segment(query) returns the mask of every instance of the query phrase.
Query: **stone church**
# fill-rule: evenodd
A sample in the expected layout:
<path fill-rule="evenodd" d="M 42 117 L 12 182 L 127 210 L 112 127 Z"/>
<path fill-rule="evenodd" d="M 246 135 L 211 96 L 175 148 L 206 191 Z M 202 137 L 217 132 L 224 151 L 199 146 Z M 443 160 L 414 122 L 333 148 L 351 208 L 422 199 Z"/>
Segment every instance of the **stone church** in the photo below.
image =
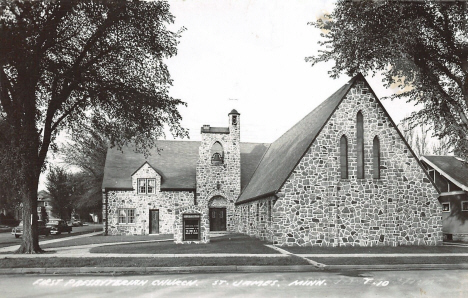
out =
<path fill-rule="evenodd" d="M 135 152 L 133 147 L 108 149 L 103 180 L 103 208 L 104 230 L 107 235 L 173 234 L 176 243 L 208 243 L 212 232 L 243 233 L 278 245 L 315 246 L 437 245 L 442 243 L 442 208 L 437 199 L 438 190 L 362 75 L 357 75 L 271 144 L 241 142 L 240 133 L 241 117 L 235 109 L 228 113 L 228 127 L 211 127 L 205 124 L 201 129 L 201 141 L 159 141 L 148 157 Z"/>

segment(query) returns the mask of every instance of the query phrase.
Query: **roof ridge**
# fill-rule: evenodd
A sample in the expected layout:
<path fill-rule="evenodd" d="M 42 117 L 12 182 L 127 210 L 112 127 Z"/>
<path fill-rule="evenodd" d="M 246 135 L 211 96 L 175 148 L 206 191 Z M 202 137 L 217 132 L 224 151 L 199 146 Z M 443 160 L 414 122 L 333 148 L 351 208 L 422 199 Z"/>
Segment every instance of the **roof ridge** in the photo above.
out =
<path fill-rule="evenodd" d="M 344 84 L 310 112 L 284 133 L 279 138 L 272 142 L 262 157 L 246 187 L 243 190 L 236 202 L 237 203 L 241 203 L 249 201 L 256 198 L 262 197 L 267 194 L 275 193 L 280 189 L 309 148 L 335 111 L 356 81 L 363 76 L 358 74 L 354 77 Z M 274 181 L 269 187 L 272 188 L 256 190 L 263 193 L 259 194 L 249 189 L 249 186 L 254 187 L 252 183 L 256 175 L 260 175 L 259 172 L 260 166 L 264 172 L 264 168 L 273 163 L 275 159 L 275 154 L 280 154 L 282 149 L 281 148 L 282 142 L 288 143 L 288 136 L 296 130 L 301 130 L 301 126 L 306 125 L 303 123 L 309 121 L 313 115 L 318 113 L 321 109 L 326 108 L 330 105 L 332 110 L 323 123 L 318 122 L 316 128 L 319 128 L 315 134 L 311 136 L 312 140 L 308 144 L 306 136 L 303 143 L 307 145 L 303 152 L 299 146 L 296 152 L 300 153 L 297 161 L 294 161 L 294 166 L 288 174 L 283 178 L 283 173 L 279 172 L 278 181 Z M 280 187 L 275 186 L 277 183 L 281 185 Z M 244 194 L 247 198 L 241 198 Z M 340 93 L 344 94 L 339 98 Z M 268 154 L 269 159 L 265 159 Z M 295 155 L 290 157 L 295 159 Z M 337 101 L 336 105 L 334 107 L 335 101 Z M 256 180 L 254 183 L 259 183 Z"/>

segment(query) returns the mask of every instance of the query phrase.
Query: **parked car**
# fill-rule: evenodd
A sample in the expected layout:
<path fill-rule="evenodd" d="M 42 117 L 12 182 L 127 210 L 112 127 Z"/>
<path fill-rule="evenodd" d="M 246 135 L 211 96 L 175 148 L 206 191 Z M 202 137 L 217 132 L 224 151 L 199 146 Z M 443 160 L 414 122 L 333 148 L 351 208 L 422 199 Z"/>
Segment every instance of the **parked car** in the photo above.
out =
<path fill-rule="evenodd" d="M 47 222 L 47 226 L 51 228 L 50 234 L 61 234 L 62 232 L 66 232 L 71 233 L 72 229 L 72 227 L 67 224 L 65 220 L 59 219 L 50 219 L 48 223 Z"/>
<path fill-rule="evenodd" d="M 83 226 L 83 224 L 79 216 L 80 215 L 74 215 L 76 216 L 72 216 L 71 221 L 72 219 L 72 225 L 76 227 Z"/>
<path fill-rule="evenodd" d="M 72 224 L 72 225 L 76 227 L 83 226 L 82 222 L 79 220 L 74 220 Z"/>
<path fill-rule="evenodd" d="M 40 220 L 38 220 L 38 235 L 43 235 L 47 236 L 50 235 L 51 231 L 51 228 L 47 226 L 46 225 L 44 221 Z M 21 221 L 17 227 L 13 228 L 11 234 L 15 236 L 15 238 L 18 238 L 23 235 L 23 221 Z"/>

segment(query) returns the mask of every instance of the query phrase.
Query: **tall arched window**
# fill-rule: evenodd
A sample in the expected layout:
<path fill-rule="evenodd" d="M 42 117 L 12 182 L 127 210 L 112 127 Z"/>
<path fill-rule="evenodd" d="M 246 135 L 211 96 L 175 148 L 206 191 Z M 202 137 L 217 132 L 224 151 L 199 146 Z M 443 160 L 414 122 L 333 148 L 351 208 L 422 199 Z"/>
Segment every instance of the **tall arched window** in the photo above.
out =
<path fill-rule="evenodd" d="M 348 143 L 347 139 L 345 135 L 343 135 L 340 140 L 340 165 L 341 179 L 348 179 Z"/>
<path fill-rule="evenodd" d="M 378 137 L 376 136 L 373 141 L 373 178 L 376 179 L 380 179 L 380 142 Z"/>
<path fill-rule="evenodd" d="M 211 149 L 211 163 L 214 165 L 220 165 L 224 163 L 224 153 L 223 148 L 220 142 L 218 142 L 218 141 L 214 143 Z"/>
<path fill-rule="evenodd" d="M 357 114 L 357 178 L 359 179 L 363 179 L 364 177 L 364 135 L 363 120 L 363 116 L 360 110 Z"/>

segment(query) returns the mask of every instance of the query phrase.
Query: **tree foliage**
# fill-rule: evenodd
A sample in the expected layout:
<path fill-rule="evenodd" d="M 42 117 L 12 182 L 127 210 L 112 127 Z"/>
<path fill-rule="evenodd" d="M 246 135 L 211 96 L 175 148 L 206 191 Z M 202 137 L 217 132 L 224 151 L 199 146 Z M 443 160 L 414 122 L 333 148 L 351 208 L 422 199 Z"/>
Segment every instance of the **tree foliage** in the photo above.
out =
<path fill-rule="evenodd" d="M 74 197 L 74 203 L 75 207 L 79 213 L 89 213 L 91 212 L 101 214 L 102 210 L 102 185 L 106 155 L 109 144 L 106 137 L 101 133 L 87 126 L 84 133 L 77 136 L 63 148 L 63 152 L 64 161 L 68 164 L 78 168 L 79 172 L 73 175 L 73 183 L 75 188 Z"/>
<path fill-rule="evenodd" d="M 65 219 L 71 219 L 71 214 L 74 208 L 73 199 L 73 195 L 74 191 L 71 176 L 66 170 L 60 167 L 54 167 L 49 170 L 46 179 L 47 179 L 46 184 L 47 191 L 50 197 L 50 201 L 53 213 L 60 218 Z"/>
<path fill-rule="evenodd" d="M 8 210 L 11 214 L 20 203 L 20 197 L 19 193 L 21 178 L 20 173 L 16 169 L 21 166 L 19 156 L 12 145 L 10 141 L 14 133 L 3 118 L 0 115 L 0 208 Z M 16 179 L 12 179 L 12 174 L 16 175 Z"/>
<path fill-rule="evenodd" d="M 428 155 L 433 153 L 429 145 L 428 134 L 429 133 L 427 127 L 423 124 L 419 126 L 411 126 L 408 121 L 402 121 L 398 126 L 403 135 L 405 139 L 412 149 L 417 156 L 420 157 L 423 155 Z M 432 146 L 437 146 L 441 142 L 437 142 Z"/>
<path fill-rule="evenodd" d="M 409 119 L 413 126 L 423 123 L 430 124 L 438 138 L 448 137 L 451 147 L 462 156 L 468 157 L 468 31 L 467 23 L 468 19 L 467 3 L 463 1 L 452 2 L 446 1 L 346 1 L 340 0 L 331 14 L 312 24 L 321 29 L 324 40 L 319 43 L 323 49 L 317 56 L 306 58 L 312 65 L 324 61 L 334 60 L 334 65 L 329 73 L 333 78 L 342 73 L 352 76 L 360 72 L 364 74 L 382 73 L 387 87 L 396 86 L 401 87 L 401 92 L 391 98 L 405 98 L 409 101 L 422 106 L 421 110 L 412 114 Z"/>
<path fill-rule="evenodd" d="M 25 229 L 19 252 L 31 253 L 40 251 L 36 227 L 37 189 L 40 174 L 44 167 L 47 154 L 60 130 L 67 129 L 79 134 L 84 125 L 91 123 L 93 128 L 110 137 L 111 145 L 121 146 L 133 141 L 141 152 L 154 145 L 154 141 L 163 134 L 165 125 L 169 126 L 171 133 L 177 137 L 187 136 L 187 132 L 180 125 L 181 117 L 177 109 L 183 102 L 170 96 L 168 90 L 172 82 L 164 60 L 176 54 L 179 33 L 168 30 L 167 25 L 174 21 L 166 1 L 91 0 L 15 1 L 0 0 L 2 7 L 0 14 L 0 42 L 2 49 L 0 57 L 0 114 L 14 133 L 9 144 L 17 159 L 17 173 L 10 174 L 10 179 L 16 181 L 22 198 Z"/>

